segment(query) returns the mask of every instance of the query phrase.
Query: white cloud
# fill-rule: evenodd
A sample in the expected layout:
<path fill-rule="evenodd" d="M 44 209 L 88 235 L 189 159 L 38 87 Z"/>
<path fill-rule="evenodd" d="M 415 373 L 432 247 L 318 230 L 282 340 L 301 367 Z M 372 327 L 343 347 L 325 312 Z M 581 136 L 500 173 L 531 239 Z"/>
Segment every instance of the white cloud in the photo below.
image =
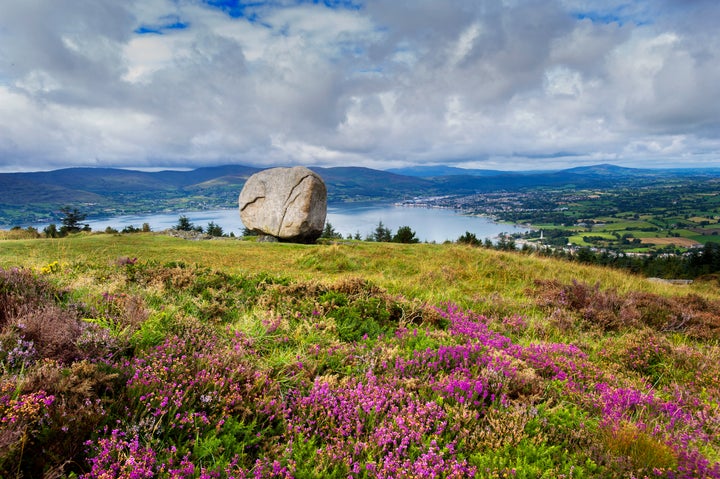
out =
<path fill-rule="evenodd" d="M 708 163 L 720 152 L 720 65 L 720 34 L 715 27 L 720 15 L 714 1 L 602 2 L 559 0 L 502 3 L 490 0 L 459 0 L 451 7 L 439 0 L 400 2 L 366 0 L 359 9 L 329 8 L 322 5 L 289 1 L 258 4 L 243 18 L 196 0 L 81 1 L 61 4 L 53 0 L 7 0 L 0 7 L 0 167 L 29 169 L 88 164 L 134 166 L 208 164 L 232 161 L 268 166 L 275 162 L 324 165 L 343 164 L 374 166 L 441 162 L 534 167 L 609 159 L 625 164 Z"/>
<path fill-rule="evenodd" d="M 555 66 L 545 72 L 545 93 L 551 96 L 562 95 L 577 97 L 583 93 L 583 83 L 580 73 L 563 66 Z"/>

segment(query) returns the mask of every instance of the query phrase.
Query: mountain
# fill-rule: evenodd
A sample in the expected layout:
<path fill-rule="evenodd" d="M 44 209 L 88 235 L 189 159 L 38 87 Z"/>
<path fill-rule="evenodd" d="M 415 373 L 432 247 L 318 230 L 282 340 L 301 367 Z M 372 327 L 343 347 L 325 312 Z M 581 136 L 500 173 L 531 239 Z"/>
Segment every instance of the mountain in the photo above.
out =
<path fill-rule="evenodd" d="M 58 221 L 58 210 L 64 206 L 78 207 L 91 218 L 166 211 L 170 212 L 235 207 L 238 195 L 248 177 L 261 169 L 243 165 L 224 165 L 185 171 L 167 171 L 149 172 L 108 168 L 71 168 L 42 172 L 0 173 L 0 225 L 9 226 Z M 627 168 L 604 164 L 553 171 L 508 172 L 493 170 L 466 170 L 450 167 L 415 167 L 385 171 L 359 167 L 312 168 L 327 182 L 329 202 L 393 202 L 415 197 L 461 195 L 498 191 L 520 191 L 538 187 L 596 188 L 638 185 L 646 181 L 680 176 L 705 175 L 720 176 L 718 170 L 656 170 Z"/>
<path fill-rule="evenodd" d="M 176 211 L 235 207 L 238 196 L 246 180 L 261 169 L 242 165 L 225 165 L 185 171 L 167 171 L 149 172 L 109 168 L 70 168 L 44 172 L 6 173 L 0 175 L 0 226 L 10 226 L 59 221 L 59 208 L 65 206 L 77 207 L 91 218 L 165 211 Z M 375 202 L 401 200 L 407 197 L 434 192 L 433 183 L 428 180 L 360 167 L 339 167 L 335 168 L 314 168 L 325 180 L 328 187 L 330 202 Z"/>
<path fill-rule="evenodd" d="M 433 190 L 434 186 L 433 182 L 425 179 L 391 173 L 384 171 L 360 167 L 336 167 L 332 168 L 310 168 L 323 178 L 328 188 L 329 201 L 333 202 L 348 201 L 377 201 L 403 199 L 408 196 L 417 196 Z"/>
<path fill-rule="evenodd" d="M 384 171 L 401 175 L 425 178 L 430 178 L 444 176 L 495 176 L 508 175 L 508 171 L 476 169 L 468 169 L 439 165 L 434 166 L 419 166 L 389 169 Z"/>
<path fill-rule="evenodd" d="M 55 181 L 47 183 L 37 178 L 27 178 L 13 174 L 0 174 L 0 206 L 20 206 L 30 204 L 44 204 L 80 202 L 84 203 L 93 202 L 103 202 L 106 197 L 85 189 L 80 190 Z"/>
<path fill-rule="evenodd" d="M 654 175 L 665 172 L 665 170 L 657 170 L 633 168 L 622 167 L 610 164 L 599 164 L 596 165 L 576 167 L 562 170 L 563 173 L 591 176 L 641 176 Z"/>

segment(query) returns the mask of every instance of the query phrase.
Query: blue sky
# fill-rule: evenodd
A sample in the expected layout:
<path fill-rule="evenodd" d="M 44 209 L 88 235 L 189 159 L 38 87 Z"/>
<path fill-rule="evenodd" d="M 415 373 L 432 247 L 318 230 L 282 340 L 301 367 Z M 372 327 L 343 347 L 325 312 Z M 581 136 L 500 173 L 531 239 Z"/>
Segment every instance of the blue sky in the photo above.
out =
<path fill-rule="evenodd" d="M 539 169 L 602 163 L 643 167 L 720 165 L 720 5 L 714 0 L 596 0 L 269 0 L 82 0 L 75 2 L 4 0 L 0 8 L 0 171 L 23 171 L 79 166 L 151 167 L 177 168 L 222 164 L 392 167 L 443 164 L 461 167 L 500 169 Z"/>

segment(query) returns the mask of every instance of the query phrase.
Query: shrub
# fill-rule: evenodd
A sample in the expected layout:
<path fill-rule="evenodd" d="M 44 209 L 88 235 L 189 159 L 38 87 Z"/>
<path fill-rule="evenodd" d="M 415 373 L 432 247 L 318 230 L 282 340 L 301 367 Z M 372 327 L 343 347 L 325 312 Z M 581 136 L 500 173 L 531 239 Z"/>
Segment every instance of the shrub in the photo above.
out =
<path fill-rule="evenodd" d="M 614 427 L 603 427 L 600 432 L 601 441 L 611 456 L 615 456 L 615 460 L 609 458 L 608 463 L 614 463 L 614 467 L 622 472 L 642 477 L 661 476 L 677 467 L 678 459 L 674 450 L 668 445 L 630 423 L 623 423 Z M 624 463 L 629 470 L 621 471 Z"/>
<path fill-rule="evenodd" d="M 42 304 L 52 303 L 57 298 L 64 295 L 44 280 L 36 277 L 28 270 L 15 268 L 6 270 L 0 268 L 0 329 L 10 319 L 25 311 L 31 310 Z"/>
<path fill-rule="evenodd" d="M 458 243 L 465 244 L 473 246 L 477 246 L 481 245 L 481 241 L 480 241 L 475 234 L 468 231 L 466 231 L 463 235 L 459 236 L 457 240 Z"/>
<path fill-rule="evenodd" d="M 48 429 L 51 418 L 49 409 L 57 398 L 42 391 L 38 391 L 24 394 L 17 390 L 17 386 L 13 382 L 3 378 L 0 382 L 0 471 L 12 472 L 14 477 L 41 477 L 45 463 L 45 457 L 42 453 L 42 447 L 36 448 L 37 438 L 43 431 Z"/>
<path fill-rule="evenodd" d="M 26 446 L 26 457 L 36 473 L 28 477 L 49 477 L 48 470 L 54 470 L 59 478 L 62 472 L 72 470 L 84 461 L 85 443 L 107 419 L 106 406 L 111 403 L 115 391 L 121 388 L 116 371 L 104 364 L 97 364 L 84 360 L 65 366 L 53 361 L 44 360 L 37 368 L 30 371 L 20 385 L 21 391 L 27 395 L 43 392 L 55 399 L 47 409 L 48 422 L 33 435 L 32 439 Z M 42 470 L 46 469 L 44 476 Z"/>
<path fill-rule="evenodd" d="M 398 228 L 397 233 L 393 236 L 392 241 L 398 243 L 418 243 L 419 239 L 415 235 L 416 233 L 408 226 L 402 226 Z"/>
<path fill-rule="evenodd" d="M 14 319 L 13 322 L 20 336 L 26 341 L 32 341 L 36 350 L 41 358 L 53 359 L 63 363 L 69 363 L 80 358 L 82 354 L 75 343 L 83 329 L 79 314 L 75 311 L 64 309 L 54 305 L 46 305 L 36 309 L 28 311 Z"/>
<path fill-rule="evenodd" d="M 553 317 L 563 317 L 558 310 L 569 312 L 587 327 L 598 328 L 603 331 L 612 331 L 644 325 L 660 332 L 681 332 L 696 338 L 720 338 L 720 301 L 709 301 L 693 295 L 676 298 L 669 298 L 649 293 L 633 292 L 623 296 L 612 290 L 601 290 L 599 284 L 592 287 L 585 283 L 574 281 L 568 285 L 563 285 L 556 281 L 537 281 L 535 290 L 531 293 L 536 297 L 536 303 L 548 311 L 552 311 Z M 567 324 L 567 317 L 561 322 Z"/>

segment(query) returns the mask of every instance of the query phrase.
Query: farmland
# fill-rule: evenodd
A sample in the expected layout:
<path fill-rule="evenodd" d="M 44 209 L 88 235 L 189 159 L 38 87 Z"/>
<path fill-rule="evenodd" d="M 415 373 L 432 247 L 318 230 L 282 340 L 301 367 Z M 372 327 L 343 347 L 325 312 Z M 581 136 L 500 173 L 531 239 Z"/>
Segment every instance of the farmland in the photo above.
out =
<path fill-rule="evenodd" d="M 646 179 L 627 179 L 618 185 L 594 188 L 556 187 L 535 187 L 517 191 L 495 192 L 430 200 L 427 205 L 457 208 L 472 214 L 490 215 L 502 221 L 532 225 L 535 231 L 526 237 L 539 243 L 542 230 L 543 244 L 557 246 L 573 245 L 636 253 L 677 252 L 710 242 L 720 242 L 720 181 L 716 176 L 686 178 L 679 177 Z"/>

